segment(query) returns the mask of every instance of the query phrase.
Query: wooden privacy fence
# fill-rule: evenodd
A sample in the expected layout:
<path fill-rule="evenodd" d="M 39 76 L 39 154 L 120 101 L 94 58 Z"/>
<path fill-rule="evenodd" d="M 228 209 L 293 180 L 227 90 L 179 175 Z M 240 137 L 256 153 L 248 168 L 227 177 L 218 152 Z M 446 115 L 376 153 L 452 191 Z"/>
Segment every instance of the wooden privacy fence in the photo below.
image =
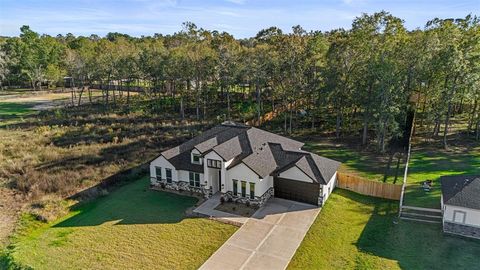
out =
<path fill-rule="evenodd" d="M 398 200 L 400 199 L 402 188 L 402 186 L 393 184 L 374 181 L 368 180 L 357 176 L 339 172 L 337 175 L 337 187 L 344 189 L 350 190 L 364 195 L 389 199 Z"/>

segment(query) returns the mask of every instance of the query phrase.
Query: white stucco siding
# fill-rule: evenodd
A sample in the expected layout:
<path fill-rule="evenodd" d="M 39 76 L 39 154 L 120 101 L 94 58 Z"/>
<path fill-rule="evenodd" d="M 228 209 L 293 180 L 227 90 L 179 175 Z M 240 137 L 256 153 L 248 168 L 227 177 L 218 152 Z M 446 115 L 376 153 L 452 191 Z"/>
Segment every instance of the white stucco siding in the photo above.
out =
<path fill-rule="evenodd" d="M 326 201 L 335 187 L 336 185 L 337 177 L 337 173 L 335 173 L 327 184 L 322 186 L 323 190 L 323 194 L 324 202 Z"/>
<path fill-rule="evenodd" d="M 282 178 L 295 180 L 305 182 L 313 183 L 313 180 L 301 170 L 298 167 L 294 166 L 279 174 L 279 177 Z"/>
<path fill-rule="evenodd" d="M 150 171 L 151 181 L 153 185 L 157 176 L 156 175 L 156 167 L 161 167 L 162 179 L 166 179 L 166 173 L 165 169 L 167 168 L 172 170 L 172 181 L 177 181 L 178 177 L 177 171 L 176 170 L 174 166 L 166 159 L 162 156 L 160 156 L 154 160 L 150 163 Z"/>
<path fill-rule="evenodd" d="M 225 188 L 226 191 L 233 191 L 233 179 L 238 180 L 238 192 L 240 195 L 241 189 L 241 181 L 247 181 L 246 189 L 246 193 L 248 197 L 250 193 L 250 187 L 249 183 L 255 183 L 255 196 L 261 196 L 265 192 L 271 187 L 273 186 L 273 181 L 270 176 L 266 177 L 265 179 L 261 179 L 257 174 L 244 164 L 240 163 L 227 171 L 227 175 L 226 179 Z"/>
<path fill-rule="evenodd" d="M 444 221 L 458 223 L 480 227 L 480 210 L 466 208 L 445 204 L 444 206 L 444 210 L 443 217 Z M 465 217 L 465 222 L 463 223 L 463 214 Z M 456 219 L 455 221 L 455 213 L 457 213 L 456 216 L 457 221 Z"/>

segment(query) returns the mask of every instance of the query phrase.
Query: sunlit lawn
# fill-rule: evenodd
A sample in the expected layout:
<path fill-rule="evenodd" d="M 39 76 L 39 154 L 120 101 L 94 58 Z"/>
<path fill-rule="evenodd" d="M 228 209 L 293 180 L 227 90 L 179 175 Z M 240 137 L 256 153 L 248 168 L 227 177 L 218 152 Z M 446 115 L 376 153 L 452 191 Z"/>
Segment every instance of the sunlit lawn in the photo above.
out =
<path fill-rule="evenodd" d="M 413 147 L 411 161 L 409 167 L 408 182 L 405 198 L 405 205 L 424 207 L 431 207 L 440 208 L 440 202 L 441 188 L 439 178 L 445 175 L 467 174 L 474 175 L 480 175 L 480 143 L 475 144 L 474 142 L 471 144 L 458 146 L 452 145 L 449 150 Z M 433 189 L 428 192 L 424 191 L 421 187 L 421 183 L 426 180 L 434 180 Z"/>
<path fill-rule="evenodd" d="M 361 195 L 344 190 L 336 189 L 325 205 L 300 246 L 289 265 L 288 269 L 479 269 L 478 256 L 480 252 L 480 241 L 444 235 L 440 225 L 400 221 L 396 225 L 398 202 L 380 199 Z"/>
<path fill-rule="evenodd" d="M 369 151 L 364 151 L 359 148 L 355 148 L 345 144 L 336 144 L 329 140 L 318 141 L 314 139 L 307 142 L 304 148 L 319 155 L 342 162 L 340 170 L 344 172 L 357 175 L 370 180 L 383 181 L 384 176 L 388 161 L 388 154 L 376 153 Z M 397 159 L 396 158 L 391 161 L 392 163 L 388 174 L 387 183 L 394 183 L 396 164 Z M 402 158 L 400 165 L 397 178 L 397 184 L 400 184 L 402 180 L 404 167 L 404 161 Z"/>
<path fill-rule="evenodd" d="M 6 118 L 18 116 L 22 116 L 33 113 L 32 108 L 35 104 L 31 103 L 27 103 L 7 102 L 0 102 L 0 119 L 2 118 Z"/>
<path fill-rule="evenodd" d="M 15 262 L 38 269 L 196 269 L 235 231 L 235 227 L 202 218 L 185 218 L 184 211 L 195 204 L 197 200 L 191 197 L 181 196 L 169 193 L 149 190 L 147 177 L 122 187 L 108 195 L 74 209 L 69 216 L 48 226 L 44 226 L 18 237 L 14 242 L 11 257 Z"/>

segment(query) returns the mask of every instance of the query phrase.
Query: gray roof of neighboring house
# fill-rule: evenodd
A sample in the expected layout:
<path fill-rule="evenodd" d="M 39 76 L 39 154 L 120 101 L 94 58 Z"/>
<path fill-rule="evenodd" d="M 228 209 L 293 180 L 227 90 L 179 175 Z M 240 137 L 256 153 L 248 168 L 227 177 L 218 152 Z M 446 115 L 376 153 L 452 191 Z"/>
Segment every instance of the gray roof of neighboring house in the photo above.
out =
<path fill-rule="evenodd" d="M 443 203 L 445 204 L 462 207 L 476 209 L 480 209 L 480 175 L 456 175 L 454 176 L 443 176 L 440 178 L 442 190 L 443 199 Z"/>
<path fill-rule="evenodd" d="M 316 182 L 326 184 L 332 177 L 337 170 L 340 164 L 339 162 L 319 156 L 301 149 L 304 143 L 256 128 L 233 122 L 225 122 L 176 147 L 162 152 L 162 155 L 174 165 L 176 169 L 203 172 L 203 166 L 192 164 L 190 158 L 190 153 L 194 148 L 204 155 L 210 151 L 214 151 L 225 160 L 233 160 L 229 166 L 230 169 L 242 162 L 262 178 L 286 170 L 291 167 L 296 166 Z"/>

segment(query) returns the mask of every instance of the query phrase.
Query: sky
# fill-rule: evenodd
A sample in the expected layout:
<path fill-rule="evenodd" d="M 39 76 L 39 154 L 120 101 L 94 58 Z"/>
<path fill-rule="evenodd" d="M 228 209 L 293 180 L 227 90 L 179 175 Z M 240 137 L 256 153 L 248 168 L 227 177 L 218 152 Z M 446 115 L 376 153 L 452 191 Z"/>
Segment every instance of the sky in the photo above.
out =
<path fill-rule="evenodd" d="M 180 31 L 182 22 L 189 21 L 194 22 L 197 26 L 210 30 L 226 31 L 238 38 L 254 37 L 259 30 L 275 25 L 288 33 L 293 25 L 301 25 L 304 29 L 326 31 L 338 28 L 349 28 L 353 19 L 363 13 L 372 13 L 383 10 L 403 19 L 408 29 L 423 28 L 426 22 L 434 18 L 457 18 L 464 17 L 468 14 L 480 15 L 480 0 L 325 0 L 321 1 L 307 0 L 180 0 L 0 0 L 0 36 L 18 36 L 21 25 L 29 25 L 31 29 L 39 33 L 53 35 L 70 33 L 88 36 L 93 33 L 102 36 L 109 32 L 122 32 L 133 36 L 152 35 L 156 33 L 169 34 Z"/>

